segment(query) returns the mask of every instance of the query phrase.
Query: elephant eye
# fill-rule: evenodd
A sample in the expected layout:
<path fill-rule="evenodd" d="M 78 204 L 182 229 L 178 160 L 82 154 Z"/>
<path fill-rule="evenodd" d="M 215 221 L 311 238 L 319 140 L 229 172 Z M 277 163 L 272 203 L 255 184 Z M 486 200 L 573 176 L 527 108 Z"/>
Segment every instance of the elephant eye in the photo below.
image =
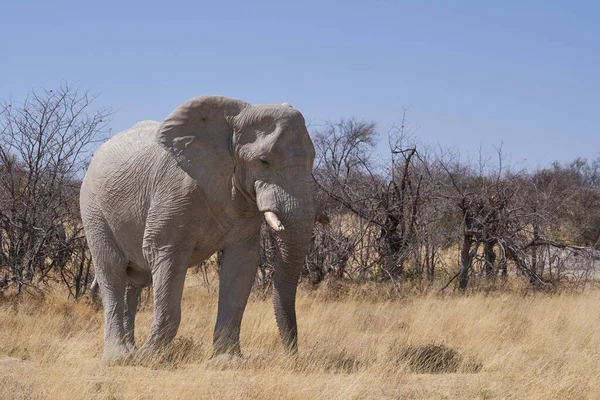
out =
<path fill-rule="evenodd" d="M 266 158 L 265 156 L 260 156 L 259 159 L 262 165 L 265 166 L 265 167 L 270 165 L 270 164 Z"/>

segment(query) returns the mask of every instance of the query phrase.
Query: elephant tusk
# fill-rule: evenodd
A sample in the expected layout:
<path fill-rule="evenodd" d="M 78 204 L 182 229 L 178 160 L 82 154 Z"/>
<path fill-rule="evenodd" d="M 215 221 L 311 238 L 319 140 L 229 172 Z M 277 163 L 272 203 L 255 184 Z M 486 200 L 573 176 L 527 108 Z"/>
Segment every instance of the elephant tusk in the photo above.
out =
<path fill-rule="evenodd" d="M 265 211 L 264 214 L 266 220 L 269 225 L 274 231 L 279 232 L 284 230 L 285 229 L 283 225 L 275 213 L 271 211 Z"/>

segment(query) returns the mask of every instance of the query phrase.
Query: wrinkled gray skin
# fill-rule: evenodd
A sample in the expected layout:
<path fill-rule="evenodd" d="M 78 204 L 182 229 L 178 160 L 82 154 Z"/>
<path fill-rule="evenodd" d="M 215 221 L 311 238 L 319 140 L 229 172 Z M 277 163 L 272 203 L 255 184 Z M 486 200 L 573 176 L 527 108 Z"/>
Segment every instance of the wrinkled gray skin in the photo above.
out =
<path fill-rule="evenodd" d="M 252 105 L 236 99 L 216 96 L 201 96 L 184 103 L 163 122 L 144 121 L 113 137 L 96 151 L 83 182 L 81 192 L 81 213 L 104 304 L 105 324 L 103 362 L 113 363 L 128 357 L 134 352 L 134 323 L 138 296 L 142 287 L 152 285 L 154 292 L 154 316 L 149 336 L 139 351 L 143 354 L 152 353 L 173 340 L 179 327 L 181 298 L 187 268 L 206 259 L 218 250 L 224 250 L 220 278 L 218 313 L 214 334 L 214 354 L 239 354 L 240 325 L 259 262 L 259 232 L 264 212 L 273 212 L 270 224 L 276 229 L 279 249 L 274 277 L 274 304 L 276 319 L 284 346 L 293 353 L 297 348 L 297 330 L 295 308 L 296 287 L 315 218 L 311 184 L 314 149 L 302 115 L 288 105 Z"/>

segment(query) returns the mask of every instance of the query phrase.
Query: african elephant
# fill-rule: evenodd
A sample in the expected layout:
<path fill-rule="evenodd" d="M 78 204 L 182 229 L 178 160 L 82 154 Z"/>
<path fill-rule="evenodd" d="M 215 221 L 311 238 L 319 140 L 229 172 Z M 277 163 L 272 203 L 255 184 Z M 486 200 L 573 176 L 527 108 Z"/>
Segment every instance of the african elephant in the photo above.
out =
<path fill-rule="evenodd" d="M 278 252 L 274 277 L 274 305 L 276 320 L 284 346 L 292 352 L 297 351 L 297 330 L 295 304 L 297 284 L 316 216 L 311 177 L 315 151 L 301 113 L 288 105 L 251 105 L 241 100 L 218 96 L 202 96 L 191 99 L 176 109 L 162 122 L 144 121 L 110 139 L 95 152 L 82 184 L 80 202 L 82 218 L 103 300 L 105 323 L 103 362 L 114 364 L 135 352 L 134 323 L 140 289 L 152 284 L 154 295 L 154 315 L 149 337 L 139 350 L 142 354 L 152 353 L 170 342 L 176 334 L 180 323 L 182 293 L 187 267 L 200 263 L 219 250 L 223 250 L 219 287 L 218 310 L 213 342 L 214 354 L 239 354 L 240 325 L 259 263 L 259 234 L 263 216 L 272 229 L 277 232 Z"/>

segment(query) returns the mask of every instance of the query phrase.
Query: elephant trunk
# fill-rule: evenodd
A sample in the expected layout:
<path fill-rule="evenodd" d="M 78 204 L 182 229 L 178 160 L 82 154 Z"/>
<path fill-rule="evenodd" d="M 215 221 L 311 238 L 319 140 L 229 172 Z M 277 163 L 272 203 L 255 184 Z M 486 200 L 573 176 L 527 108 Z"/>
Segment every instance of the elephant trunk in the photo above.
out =
<path fill-rule="evenodd" d="M 275 315 L 282 341 L 287 350 L 293 352 L 297 352 L 297 346 L 298 338 L 295 307 L 295 301 L 298 281 L 305 261 L 305 257 L 310 243 L 312 228 L 312 220 L 310 224 L 306 224 L 279 232 L 277 236 L 278 250 L 275 261 L 274 282 L 274 294 L 273 298 Z"/>
<path fill-rule="evenodd" d="M 305 261 L 305 257 L 309 247 L 315 218 L 315 211 L 309 179 L 294 179 L 296 186 L 293 192 L 277 187 L 270 187 L 271 190 L 257 191 L 257 196 L 259 208 L 265 215 L 266 220 L 276 233 L 278 248 L 275 260 L 274 283 L 274 307 L 275 315 L 282 341 L 287 350 L 291 352 L 296 352 L 298 339 L 295 306 L 295 301 L 298 281 Z M 306 185 L 300 184 L 306 180 Z"/>

